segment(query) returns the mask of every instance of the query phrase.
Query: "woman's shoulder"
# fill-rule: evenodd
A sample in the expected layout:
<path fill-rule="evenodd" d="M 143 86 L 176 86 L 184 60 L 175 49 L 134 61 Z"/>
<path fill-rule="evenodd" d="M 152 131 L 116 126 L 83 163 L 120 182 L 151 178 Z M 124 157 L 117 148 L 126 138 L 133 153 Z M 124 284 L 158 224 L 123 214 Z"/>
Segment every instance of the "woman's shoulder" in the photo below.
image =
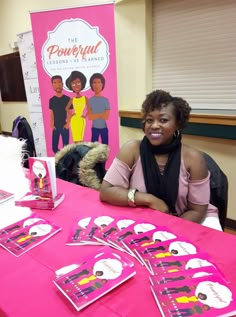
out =
<path fill-rule="evenodd" d="M 140 145 L 141 140 L 130 140 L 125 143 L 122 146 L 118 154 L 117 153 L 117 158 L 122 161 L 126 163 L 130 168 L 136 163 L 140 155 L 140 149 L 139 151 Z"/>
<path fill-rule="evenodd" d="M 185 144 L 183 144 L 182 147 L 182 154 L 184 161 L 185 166 L 188 171 L 190 171 L 194 169 L 200 169 L 203 171 L 207 170 L 205 158 L 204 159 L 203 152 L 195 148 Z"/>

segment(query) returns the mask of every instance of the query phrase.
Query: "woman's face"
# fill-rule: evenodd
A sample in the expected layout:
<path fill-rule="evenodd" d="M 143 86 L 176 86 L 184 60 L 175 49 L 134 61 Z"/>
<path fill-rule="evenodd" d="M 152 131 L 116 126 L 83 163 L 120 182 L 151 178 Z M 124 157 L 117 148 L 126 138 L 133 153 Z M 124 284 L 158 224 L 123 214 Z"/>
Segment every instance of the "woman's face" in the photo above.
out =
<path fill-rule="evenodd" d="M 174 111 L 174 107 L 171 103 L 169 105 L 158 110 L 155 110 L 147 114 L 145 121 L 144 128 L 144 132 L 146 136 L 152 145 L 162 145 L 170 143 L 173 139 L 173 136 L 175 132 L 178 128 Z"/>
<path fill-rule="evenodd" d="M 82 87 L 81 80 L 78 78 L 76 79 L 71 82 L 71 86 L 72 90 L 76 93 L 79 93 L 81 90 L 81 85 Z"/>

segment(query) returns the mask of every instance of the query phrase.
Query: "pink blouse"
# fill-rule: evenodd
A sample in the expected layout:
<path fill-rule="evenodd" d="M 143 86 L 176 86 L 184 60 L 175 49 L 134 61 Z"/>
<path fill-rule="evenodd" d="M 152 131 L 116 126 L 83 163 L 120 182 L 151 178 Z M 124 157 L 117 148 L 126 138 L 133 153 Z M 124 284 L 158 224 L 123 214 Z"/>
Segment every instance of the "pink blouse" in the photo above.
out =
<path fill-rule="evenodd" d="M 181 158 L 180 172 L 179 179 L 179 187 L 177 200 L 175 205 L 177 213 L 180 215 L 187 210 L 188 201 L 195 204 L 202 205 L 208 204 L 208 208 L 207 215 L 211 214 L 211 216 L 218 215 L 218 210 L 214 205 L 209 204 L 210 196 L 210 171 L 206 178 L 201 180 L 190 180 L 190 175 L 185 167 L 183 158 Z M 105 176 L 104 179 L 105 180 L 114 186 L 119 186 L 125 188 L 135 188 L 141 192 L 147 192 L 145 185 L 143 171 L 140 156 L 138 160 L 131 169 L 126 163 L 125 163 L 116 158 L 115 158 Z"/>

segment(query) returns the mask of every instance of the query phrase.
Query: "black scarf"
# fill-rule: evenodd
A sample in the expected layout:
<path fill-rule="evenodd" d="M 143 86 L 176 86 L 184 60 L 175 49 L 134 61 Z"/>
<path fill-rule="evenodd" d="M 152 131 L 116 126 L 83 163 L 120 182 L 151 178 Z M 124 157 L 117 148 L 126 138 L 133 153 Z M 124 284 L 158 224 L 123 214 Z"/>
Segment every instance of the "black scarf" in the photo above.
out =
<path fill-rule="evenodd" d="M 176 215 L 175 205 L 178 193 L 179 177 L 180 168 L 181 160 L 181 142 L 180 138 L 174 138 L 170 144 L 165 145 L 155 146 L 151 145 L 149 141 L 146 136 L 145 136 L 141 142 L 140 147 L 140 154 L 142 165 L 145 183 L 147 192 L 163 200 L 168 206 L 171 213 Z M 155 159 L 155 154 L 165 154 L 167 153 L 169 154 L 167 163 L 164 170 L 164 174 L 161 175 L 159 167 Z"/>

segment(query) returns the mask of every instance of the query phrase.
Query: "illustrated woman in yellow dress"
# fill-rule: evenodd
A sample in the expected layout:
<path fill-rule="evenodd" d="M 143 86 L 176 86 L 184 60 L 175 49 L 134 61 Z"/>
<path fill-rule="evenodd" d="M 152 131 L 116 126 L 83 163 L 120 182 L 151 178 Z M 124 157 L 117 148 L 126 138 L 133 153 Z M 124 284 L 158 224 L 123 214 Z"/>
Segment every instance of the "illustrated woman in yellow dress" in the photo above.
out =
<path fill-rule="evenodd" d="M 80 92 L 84 89 L 87 80 L 84 74 L 78 71 L 73 71 L 70 75 L 66 80 L 66 85 L 69 89 L 75 93 L 75 97 L 71 98 L 69 102 L 66 107 L 66 111 L 70 113 L 69 116 L 73 142 L 75 143 L 83 141 L 86 122 L 85 118 L 87 117 L 87 113 L 89 108 L 89 105 L 87 97 L 81 95 Z M 73 113 L 71 113 L 72 105 L 73 107 Z"/>

